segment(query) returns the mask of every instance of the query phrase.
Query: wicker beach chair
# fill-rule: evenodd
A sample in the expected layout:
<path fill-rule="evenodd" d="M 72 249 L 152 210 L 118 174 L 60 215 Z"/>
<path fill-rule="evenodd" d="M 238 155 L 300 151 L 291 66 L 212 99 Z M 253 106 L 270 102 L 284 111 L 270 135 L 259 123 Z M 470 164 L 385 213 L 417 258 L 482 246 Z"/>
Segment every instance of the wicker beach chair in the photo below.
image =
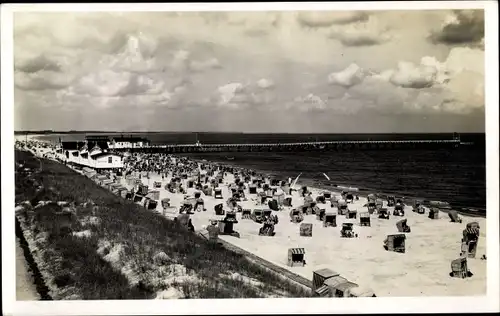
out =
<path fill-rule="evenodd" d="M 303 248 L 289 248 L 288 251 L 288 266 L 293 267 L 299 266 L 303 266 L 306 264 L 305 255 L 305 249 Z"/>
<path fill-rule="evenodd" d="M 261 209 L 255 209 L 252 211 L 251 218 L 252 220 L 257 223 L 262 223 L 264 221 L 263 210 Z"/>
<path fill-rule="evenodd" d="M 358 237 L 358 236 L 353 230 L 353 223 L 343 223 L 342 226 L 341 233 L 341 237 L 346 238 L 351 238 Z"/>
<path fill-rule="evenodd" d="M 346 218 L 349 219 L 356 219 L 357 217 L 357 210 L 351 209 L 349 209 L 346 214 Z"/>
<path fill-rule="evenodd" d="M 429 215 L 427 216 L 431 219 L 439 219 L 439 209 L 437 208 L 432 208 L 429 211 Z"/>
<path fill-rule="evenodd" d="M 462 219 L 459 217 L 458 212 L 454 210 L 450 210 L 448 213 L 451 222 L 460 223 L 462 223 Z"/>
<path fill-rule="evenodd" d="M 214 208 L 215 214 L 220 216 L 225 214 L 225 212 L 223 208 L 223 204 L 221 203 L 214 206 Z"/>
<path fill-rule="evenodd" d="M 407 233 L 411 232 L 410 226 L 407 225 L 407 219 L 402 219 L 396 223 L 396 226 L 398 230 L 398 232 L 402 232 Z"/>
<path fill-rule="evenodd" d="M 221 188 L 215 188 L 214 191 L 214 198 L 219 199 L 223 199 L 222 190 Z"/>
<path fill-rule="evenodd" d="M 396 203 L 395 207 L 394 205 L 393 215 L 396 216 L 404 216 L 405 214 L 404 209 L 404 205 L 401 203 Z"/>
<path fill-rule="evenodd" d="M 251 219 L 251 210 L 249 209 L 242 209 L 242 217 L 240 218 L 245 219 Z"/>
<path fill-rule="evenodd" d="M 305 237 L 312 237 L 313 224 L 311 223 L 301 223 L 300 228 L 300 236 Z"/>
<path fill-rule="evenodd" d="M 405 253 L 405 243 L 406 235 L 404 234 L 391 234 L 393 235 L 388 235 L 386 239 L 384 241 L 384 249 L 388 251 L 391 251 L 401 253 Z"/>
<path fill-rule="evenodd" d="M 480 225 L 476 222 L 471 222 L 466 225 L 466 227 L 463 231 L 462 246 L 462 252 L 460 256 L 465 255 L 470 258 L 475 258 L 480 234 Z"/>
<path fill-rule="evenodd" d="M 383 219 L 389 219 L 390 217 L 390 215 L 387 209 L 388 208 L 382 208 L 378 210 L 378 218 Z"/>
<path fill-rule="evenodd" d="M 360 226 L 371 226 L 371 222 L 370 213 L 368 212 L 363 212 L 361 213 L 360 214 Z"/>
<path fill-rule="evenodd" d="M 323 220 L 326 210 L 324 209 L 320 209 L 319 211 L 315 213 L 316 215 L 316 219 L 320 221 L 324 221 Z"/>
<path fill-rule="evenodd" d="M 337 223 L 336 220 L 337 214 L 333 213 L 325 213 L 323 219 L 323 227 L 337 227 Z"/>
<path fill-rule="evenodd" d="M 304 217 L 302 212 L 298 209 L 292 209 L 290 212 L 290 221 L 294 223 L 299 223 L 303 221 Z"/>

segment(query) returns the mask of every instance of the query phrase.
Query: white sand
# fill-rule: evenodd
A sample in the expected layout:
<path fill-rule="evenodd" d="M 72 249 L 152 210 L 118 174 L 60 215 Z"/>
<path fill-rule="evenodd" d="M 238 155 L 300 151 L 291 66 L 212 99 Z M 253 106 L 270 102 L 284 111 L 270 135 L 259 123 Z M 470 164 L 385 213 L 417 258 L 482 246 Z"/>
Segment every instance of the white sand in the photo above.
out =
<path fill-rule="evenodd" d="M 275 228 L 275 237 L 258 236 L 258 231 L 261 225 L 246 219 L 241 219 L 241 213 L 237 216 L 239 223 L 235 225 L 235 230 L 239 232 L 241 238 L 229 236 L 219 236 L 224 240 L 240 247 L 280 266 L 311 280 L 313 271 L 323 268 L 329 268 L 340 273 L 345 278 L 362 286 L 371 287 L 378 296 L 461 296 L 484 295 L 486 291 L 486 260 L 480 260 L 481 255 L 486 254 L 486 219 L 462 216 L 463 223 L 451 223 L 447 214 L 442 211 L 438 220 L 431 220 L 425 215 L 415 213 L 407 206 L 404 213 L 412 232 L 407 234 L 405 254 L 386 251 L 383 247 L 383 242 L 388 234 L 398 233 L 395 223 L 403 217 L 392 216 L 392 208 L 389 209 L 391 216 L 389 220 L 378 219 L 376 215 L 371 216 L 372 227 L 359 227 L 359 219 L 349 221 L 343 216 L 337 216 L 337 227 L 324 228 L 314 215 L 305 215 L 304 223 L 313 223 L 313 237 L 303 237 L 299 235 L 299 224 L 292 224 L 289 219 L 290 208 L 286 207 L 284 211 L 272 212 L 278 215 L 279 221 Z M 467 222 L 477 221 L 481 228 L 476 258 L 468 258 L 468 268 L 474 275 L 470 278 L 462 279 L 449 277 L 451 261 L 459 257 L 461 245 L 462 232 Z M 204 196 L 206 212 L 197 212 L 190 217 L 197 231 L 208 224 L 210 218 L 215 218 L 214 205 L 224 203 L 224 209 L 228 210 L 226 202 L 230 194 L 227 184 L 232 182 L 233 178 L 231 174 L 224 179 L 226 185 L 222 186 L 224 199 L 216 199 Z M 305 248 L 306 267 L 292 267 L 286 266 L 288 249 L 293 247 Z M 167 177 L 161 184 L 160 195 L 157 211 L 162 212 L 161 199 L 168 197 L 172 206 L 179 208 L 183 199 L 183 195 L 170 193 L 162 187 L 171 179 Z M 353 222 L 355 232 L 359 234 L 359 238 L 346 239 L 340 237 L 342 222 Z M 361 198 L 349 207 L 357 209 L 358 213 L 367 211 L 365 198 Z M 154 181 L 162 181 L 161 176 L 153 175 L 148 179 L 143 176 L 142 181 L 151 188 Z M 302 205 L 303 199 L 294 191 L 292 205 L 297 206 Z M 243 208 L 255 209 L 250 202 L 244 202 Z M 329 204 L 318 206 L 329 211 Z M 122 177 L 122 184 L 130 188 Z M 313 190 L 315 197 L 319 190 Z M 247 197 L 252 197 L 246 191 Z"/>
<path fill-rule="evenodd" d="M 407 234 L 405 254 L 386 251 L 382 246 L 387 234 L 398 233 L 395 223 L 404 217 L 392 216 L 392 208 L 389 209 L 391 216 L 389 220 L 378 219 L 376 214 L 371 216 L 372 227 L 359 227 L 359 219 L 348 220 L 343 216 L 337 215 L 337 227 L 324 228 L 314 215 L 306 215 L 304 221 L 313 224 L 313 237 L 303 237 L 299 235 L 299 224 L 292 224 L 289 219 L 290 208 L 286 207 L 284 211 L 272 212 L 278 215 L 279 221 L 275 228 L 275 237 L 258 236 L 258 231 L 261 225 L 246 219 L 241 219 L 241 213 L 237 216 L 239 221 L 234 228 L 241 234 L 240 238 L 229 236 L 219 236 L 224 240 L 242 248 L 295 273 L 312 280 L 313 271 L 323 268 L 329 268 L 340 273 L 344 277 L 353 282 L 372 288 L 378 296 L 431 296 L 484 295 L 486 291 L 486 260 L 479 259 L 486 251 L 486 223 L 485 218 L 473 218 L 462 216 L 463 224 L 451 223 L 447 214 L 440 211 L 440 219 L 432 220 L 426 216 L 412 212 L 411 207 L 407 206 L 404 211 L 412 232 Z M 476 259 L 468 259 L 468 267 L 474 275 L 470 278 L 462 279 L 449 277 L 451 261 L 459 257 L 461 245 L 462 231 L 470 220 L 479 222 L 481 230 Z M 196 212 L 191 218 L 196 230 L 200 230 L 209 223 L 209 219 L 215 218 L 214 206 L 219 203 L 224 203 L 224 209 L 229 210 L 225 203 L 230 195 L 227 185 L 222 187 L 224 199 L 216 199 L 204 196 L 206 212 Z M 305 258 L 307 264 L 303 267 L 287 267 L 287 250 L 294 247 L 305 248 L 306 253 Z M 166 178 L 160 190 L 160 200 L 168 197 L 172 206 L 179 207 L 182 203 L 183 195 L 171 193 L 162 188 L 171 178 Z M 343 222 L 353 222 L 355 232 L 359 234 L 359 238 L 340 238 L 340 231 Z M 358 214 L 367 211 L 365 198 L 361 197 L 350 208 L 358 210 Z M 160 176 L 153 175 L 141 180 L 151 188 L 154 181 L 162 181 Z M 302 205 L 303 199 L 294 191 L 292 206 Z M 251 201 L 240 203 L 245 208 L 255 209 Z M 229 175 L 223 180 L 226 184 L 232 182 L 233 176 Z M 329 204 L 319 204 L 320 208 L 331 210 Z M 157 208 L 158 213 L 162 210 L 161 201 Z M 318 190 L 313 190 L 313 197 L 317 196 Z M 246 192 L 247 198 L 252 197 Z"/>

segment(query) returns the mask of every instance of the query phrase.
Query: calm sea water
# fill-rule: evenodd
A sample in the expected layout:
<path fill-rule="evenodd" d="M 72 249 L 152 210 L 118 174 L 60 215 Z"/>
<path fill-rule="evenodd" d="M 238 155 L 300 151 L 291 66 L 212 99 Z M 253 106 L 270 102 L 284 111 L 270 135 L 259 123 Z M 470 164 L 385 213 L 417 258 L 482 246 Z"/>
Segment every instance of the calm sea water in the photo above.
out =
<path fill-rule="evenodd" d="M 334 184 L 339 185 L 347 185 L 374 191 L 425 199 L 447 201 L 457 208 L 468 207 L 478 209 L 479 213 L 484 213 L 486 202 L 485 134 L 461 134 L 462 141 L 475 143 L 475 146 L 466 146 L 451 150 L 397 150 L 393 149 L 372 151 L 346 151 L 279 153 L 220 153 L 186 154 L 190 157 L 245 167 L 283 177 L 295 177 L 302 172 L 299 182 L 311 186 L 327 188 Z M 261 143 L 339 140 L 438 139 L 451 139 L 453 134 L 292 134 L 252 134 L 230 133 L 140 133 L 139 135 L 146 137 L 154 144 L 193 143 L 198 139 L 202 143 Z M 83 139 L 83 134 L 61 135 L 63 140 Z M 48 135 L 43 138 L 57 140 L 59 135 Z M 330 177 L 330 181 L 321 173 L 325 173 Z M 227 157 L 235 157 L 228 161 Z"/>

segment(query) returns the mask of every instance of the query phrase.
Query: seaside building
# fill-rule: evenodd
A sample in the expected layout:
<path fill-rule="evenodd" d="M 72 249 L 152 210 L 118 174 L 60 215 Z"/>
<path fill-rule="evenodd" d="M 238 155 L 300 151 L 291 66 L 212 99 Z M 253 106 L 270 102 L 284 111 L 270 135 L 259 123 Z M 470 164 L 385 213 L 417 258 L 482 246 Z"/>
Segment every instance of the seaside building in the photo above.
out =
<path fill-rule="evenodd" d="M 111 151 L 108 146 L 108 142 L 104 141 L 91 142 L 87 141 L 71 141 L 61 142 L 61 147 L 58 151 L 60 159 L 66 163 L 79 167 L 89 167 L 97 170 L 122 169 L 123 167 L 123 157 L 121 154 Z"/>
<path fill-rule="evenodd" d="M 150 141 L 147 138 L 129 136 L 125 136 L 121 135 L 123 136 L 115 137 L 111 138 L 111 141 L 108 143 L 110 148 L 116 149 L 121 148 L 139 148 L 150 145 Z"/>

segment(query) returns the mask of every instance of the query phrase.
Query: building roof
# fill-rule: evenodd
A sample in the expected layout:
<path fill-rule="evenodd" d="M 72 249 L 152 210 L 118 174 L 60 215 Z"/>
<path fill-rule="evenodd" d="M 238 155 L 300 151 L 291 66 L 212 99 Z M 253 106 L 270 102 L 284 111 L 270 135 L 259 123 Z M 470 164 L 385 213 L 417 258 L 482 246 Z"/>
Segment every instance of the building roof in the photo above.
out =
<path fill-rule="evenodd" d="M 108 145 L 107 141 L 90 141 L 87 143 L 87 147 L 91 150 L 96 146 L 97 146 L 102 150 L 107 150 L 109 148 Z"/>

